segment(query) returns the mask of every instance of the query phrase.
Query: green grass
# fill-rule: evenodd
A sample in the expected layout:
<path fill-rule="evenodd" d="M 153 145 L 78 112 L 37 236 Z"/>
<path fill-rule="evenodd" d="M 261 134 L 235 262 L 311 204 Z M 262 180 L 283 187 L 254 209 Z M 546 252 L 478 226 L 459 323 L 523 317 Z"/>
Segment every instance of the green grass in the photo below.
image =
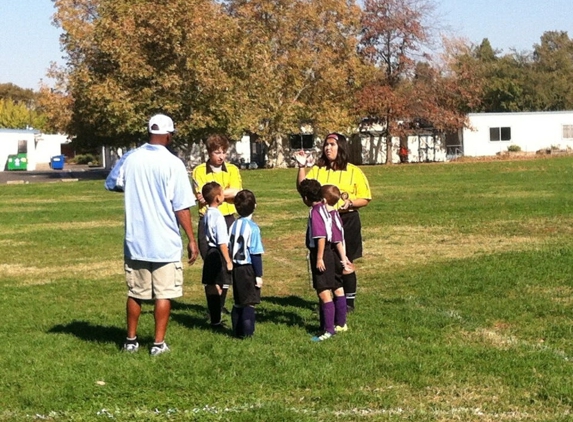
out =
<path fill-rule="evenodd" d="M 209 330 L 200 279 L 201 263 L 186 267 L 185 296 L 174 303 L 167 339 L 173 352 L 152 359 L 147 352 L 153 333 L 152 304 L 145 304 L 138 331 L 144 348 L 132 356 L 119 351 L 125 335 L 125 290 L 122 271 L 123 195 L 104 191 L 102 181 L 0 186 L 0 289 L 2 344 L 0 355 L 0 420 L 49 420 L 322 421 L 331 420 L 410 421 L 568 421 L 573 417 L 573 359 L 572 306 L 573 230 L 572 157 L 539 160 L 365 167 L 375 199 L 362 213 L 366 256 L 358 262 L 359 293 L 356 312 L 349 316 L 350 331 L 318 345 L 309 341 L 317 326 L 316 299 L 308 280 L 304 234 L 307 212 L 294 190 L 294 169 L 243 171 L 244 186 L 256 192 L 259 204 L 255 217 L 263 231 L 265 282 L 255 338 L 243 342 Z"/>

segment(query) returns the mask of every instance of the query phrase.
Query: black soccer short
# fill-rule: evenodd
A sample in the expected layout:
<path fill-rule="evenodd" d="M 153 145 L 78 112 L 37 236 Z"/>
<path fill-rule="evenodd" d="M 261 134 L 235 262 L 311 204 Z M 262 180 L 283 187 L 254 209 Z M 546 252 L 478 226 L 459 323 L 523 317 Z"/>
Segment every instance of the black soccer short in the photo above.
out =
<path fill-rule="evenodd" d="M 358 211 L 353 211 L 351 212 L 346 212 L 340 213 L 341 218 L 343 223 L 345 244 L 346 246 L 346 253 L 349 260 L 353 261 L 363 256 L 362 238 L 361 231 L 361 221 Z"/>
<path fill-rule="evenodd" d="M 313 284 L 313 288 L 319 293 L 325 290 L 335 290 L 339 287 L 341 287 L 340 283 L 336 280 L 335 273 L 335 266 L 336 261 L 334 253 L 329 242 L 325 247 L 323 258 L 325 266 L 325 271 L 322 272 L 318 270 L 316 266 L 317 262 L 317 249 L 315 248 L 310 249 L 310 259 Z"/>
<path fill-rule="evenodd" d="M 256 288 L 256 278 L 252 264 L 242 265 L 234 264 L 233 273 L 233 296 L 235 305 L 240 306 L 256 305 L 260 303 L 261 299 L 260 288 Z"/>
<path fill-rule="evenodd" d="M 222 287 L 224 285 L 230 285 L 232 281 L 231 273 L 227 271 L 226 263 L 219 248 L 210 247 L 207 251 L 204 261 L 202 276 L 202 285 L 218 285 Z"/>

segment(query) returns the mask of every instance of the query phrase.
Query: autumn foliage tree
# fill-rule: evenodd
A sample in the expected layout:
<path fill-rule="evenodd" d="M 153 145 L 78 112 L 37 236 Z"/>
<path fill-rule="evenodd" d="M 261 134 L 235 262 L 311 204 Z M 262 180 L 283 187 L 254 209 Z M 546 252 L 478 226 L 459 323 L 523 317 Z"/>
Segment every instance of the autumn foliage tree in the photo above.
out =
<path fill-rule="evenodd" d="M 54 20 L 64 29 L 63 46 L 68 55 L 68 87 L 73 99 L 69 130 L 84 144 L 122 145 L 142 139 L 146 133 L 143 123 L 150 114 L 160 111 L 170 114 L 177 123 L 180 138 L 197 139 L 212 131 L 223 131 L 239 137 L 245 131 L 259 134 L 277 143 L 286 134 L 299 130 L 301 122 L 312 122 L 317 127 L 347 126 L 351 124 L 351 93 L 360 83 L 361 63 L 356 54 L 359 9 L 353 1 L 339 0 L 262 0 L 246 1 L 178 0 L 162 1 L 136 0 L 55 0 L 57 11 Z"/>
<path fill-rule="evenodd" d="M 180 138 L 197 136 L 207 129 L 222 130 L 232 125 L 235 113 L 233 106 L 225 97 L 233 97 L 233 83 L 228 71 L 240 68 L 237 57 L 227 53 L 236 49 L 237 28 L 223 11 L 219 3 L 203 0 L 140 1 L 126 0 L 56 0 L 56 20 L 64 30 L 63 45 L 69 56 L 68 71 L 69 88 L 73 98 L 70 130 L 85 144 L 125 145 L 145 138 L 145 120 L 153 113 L 164 112 L 172 116 L 177 123 Z"/>
<path fill-rule="evenodd" d="M 335 130 L 347 130 L 355 124 L 355 117 L 352 113 L 352 94 L 359 86 L 364 71 L 362 63 L 356 53 L 360 10 L 353 1 L 339 0 L 318 0 L 310 2 L 303 0 L 233 0 L 227 2 L 230 15 L 239 22 L 253 61 L 251 72 L 244 88 L 248 98 L 247 103 L 251 113 L 245 127 L 250 131 L 259 133 L 271 140 L 277 166 L 283 164 L 282 141 L 290 133 L 298 133 L 302 124 L 310 123 L 318 133 Z"/>

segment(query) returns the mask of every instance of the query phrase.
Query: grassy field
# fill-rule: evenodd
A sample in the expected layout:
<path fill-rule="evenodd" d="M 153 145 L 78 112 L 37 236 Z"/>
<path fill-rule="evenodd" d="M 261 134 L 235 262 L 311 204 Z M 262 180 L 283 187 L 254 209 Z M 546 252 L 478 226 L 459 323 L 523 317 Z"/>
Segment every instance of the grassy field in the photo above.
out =
<path fill-rule="evenodd" d="M 2 306 L 0 364 L 0 420 L 299 421 L 568 421 L 573 419 L 573 345 L 572 324 L 573 284 L 570 273 L 573 266 L 573 157 L 536 160 L 364 167 L 375 198 L 362 213 L 366 257 L 358 261 L 359 292 L 356 312 L 349 316 L 350 331 L 320 344 L 309 341 L 318 326 L 315 295 L 309 286 L 304 246 L 306 210 L 294 190 L 294 169 L 243 171 L 244 185 L 259 197 L 256 219 L 263 231 L 265 282 L 255 338 L 243 342 L 209 330 L 200 279 L 201 263 L 186 267 L 186 295 L 175 302 L 167 338 L 173 352 L 152 359 L 147 352 L 153 333 L 152 305 L 144 305 L 139 332 L 144 348 L 131 356 L 119 351 L 125 334 L 125 290 L 122 271 L 123 195 L 103 191 L 103 181 L 0 186 L 0 302 Z"/>

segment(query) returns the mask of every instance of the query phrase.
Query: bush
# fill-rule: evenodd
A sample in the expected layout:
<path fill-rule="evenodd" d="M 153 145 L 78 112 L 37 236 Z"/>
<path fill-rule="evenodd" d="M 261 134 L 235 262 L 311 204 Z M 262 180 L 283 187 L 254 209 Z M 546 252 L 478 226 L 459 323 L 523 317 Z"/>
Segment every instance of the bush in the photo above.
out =
<path fill-rule="evenodd" d="M 84 164 L 86 165 L 94 162 L 98 160 L 94 156 L 94 155 L 87 153 L 89 154 L 80 154 L 75 156 L 73 160 L 77 164 Z"/>
<path fill-rule="evenodd" d="M 521 151 L 521 147 L 517 145 L 511 145 L 507 147 L 508 152 L 519 152 Z"/>

